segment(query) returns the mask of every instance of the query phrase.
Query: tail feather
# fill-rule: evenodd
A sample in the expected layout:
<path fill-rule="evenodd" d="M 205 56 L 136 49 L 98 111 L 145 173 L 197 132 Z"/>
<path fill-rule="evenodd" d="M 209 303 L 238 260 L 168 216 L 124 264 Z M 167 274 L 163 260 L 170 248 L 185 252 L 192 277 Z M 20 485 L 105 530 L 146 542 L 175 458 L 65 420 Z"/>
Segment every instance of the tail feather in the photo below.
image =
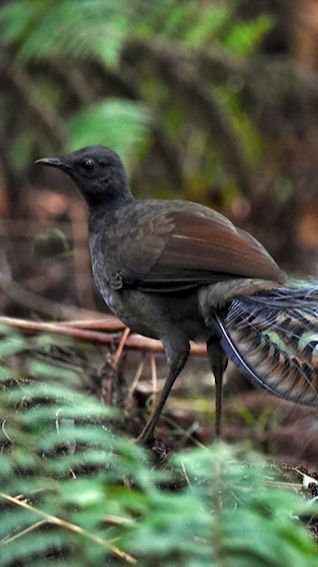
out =
<path fill-rule="evenodd" d="M 252 296 L 234 299 L 230 304 L 226 315 L 215 314 L 216 324 L 220 334 L 224 350 L 248 376 L 254 382 L 278 396 L 305 405 L 318 406 L 318 286 L 307 285 L 295 288 L 281 288 L 262 292 Z"/>

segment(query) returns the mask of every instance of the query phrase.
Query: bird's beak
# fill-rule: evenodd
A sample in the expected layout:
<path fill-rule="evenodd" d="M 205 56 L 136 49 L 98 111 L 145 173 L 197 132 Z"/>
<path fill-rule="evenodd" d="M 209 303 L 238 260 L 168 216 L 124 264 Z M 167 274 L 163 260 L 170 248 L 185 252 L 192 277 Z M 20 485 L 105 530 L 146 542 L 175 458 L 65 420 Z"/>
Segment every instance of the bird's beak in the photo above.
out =
<path fill-rule="evenodd" d="M 44 165 L 58 168 L 63 170 L 64 171 L 68 172 L 72 169 L 71 168 L 70 164 L 66 163 L 65 159 L 62 158 L 64 157 L 52 157 L 48 158 L 44 158 L 36 160 L 35 163 L 37 165 Z"/>

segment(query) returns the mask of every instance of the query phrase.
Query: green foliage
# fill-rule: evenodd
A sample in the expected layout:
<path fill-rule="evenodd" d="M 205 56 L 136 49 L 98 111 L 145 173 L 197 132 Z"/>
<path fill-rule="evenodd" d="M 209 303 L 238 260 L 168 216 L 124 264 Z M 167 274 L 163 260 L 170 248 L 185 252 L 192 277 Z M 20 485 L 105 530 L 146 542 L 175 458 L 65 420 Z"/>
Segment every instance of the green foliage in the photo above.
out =
<path fill-rule="evenodd" d="M 162 2 L 153 4 L 150 9 L 146 10 L 141 26 L 141 34 L 146 37 L 150 37 L 155 36 L 166 39 L 177 40 L 182 43 L 191 47 L 199 47 L 206 43 L 218 38 L 218 36 L 229 22 L 233 14 L 233 6 L 220 3 L 213 4 L 211 3 L 200 2 L 200 6 L 195 0 L 187 0 L 181 3 L 177 0 L 163 0 Z"/>
<path fill-rule="evenodd" d="M 23 66 L 37 62 L 46 61 L 55 65 L 56 60 L 62 60 L 76 67 L 83 61 L 97 61 L 103 66 L 110 68 L 117 65 L 124 43 L 133 29 L 136 16 L 136 3 L 131 3 L 126 0 L 115 1 L 111 0 L 64 0 L 59 2 L 31 0 L 18 0 L 5 6 L 0 15 L 0 27 L 3 32 L 2 43 L 15 48 L 18 62 Z M 92 143 L 107 144 L 119 152 L 124 158 L 133 157 L 146 143 L 149 130 L 149 110 L 146 105 L 114 98 L 101 99 L 84 109 L 71 113 L 68 121 L 70 142 L 67 146 L 72 149 Z M 56 93 L 44 83 L 41 87 L 41 95 L 50 103 L 56 105 Z M 63 91 L 59 99 L 63 104 Z"/>
<path fill-rule="evenodd" d="M 192 49 L 215 43 L 225 46 L 240 55 L 249 55 L 272 26 L 272 20 L 265 14 L 249 22 L 236 20 L 236 2 L 198 2 L 194 0 L 186 0 L 181 3 L 177 0 L 165 0 L 148 4 L 141 0 L 62 0 L 58 2 L 50 0 L 16 0 L 3 8 L 0 19 L 4 26 L 4 42 L 19 45 L 18 55 L 23 60 L 52 58 L 57 56 L 85 58 L 96 57 L 108 65 L 118 65 L 122 48 L 126 40 L 134 36 L 163 38 L 167 40 L 176 40 Z"/>
<path fill-rule="evenodd" d="M 77 114 L 70 119 L 69 123 L 72 136 L 72 147 L 75 149 L 96 143 L 109 146 L 120 154 L 124 160 L 129 161 L 128 157 L 133 157 L 135 152 L 141 144 L 145 142 L 150 118 L 150 113 L 144 105 L 133 102 L 117 99 L 107 99 L 106 101 Z"/>
<path fill-rule="evenodd" d="M 232 0 L 228 2 L 198 2 L 194 0 L 188 0 L 181 3 L 177 0 L 164 0 L 153 5 L 145 12 L 145 16 L 142 21 L 141 34 L 147 37 L 157 36 L 161 38 L 175 40 L 190 48 L 200 48 L 204 47 L 225 48 L 237 55 L 244 57 L 251 56 L 263 38 L 273 27 L 273 19 L 265 14 L 249 21 L 241 20 L 237 14 L 238 2 Z"/>
<path fill-rule="evenodd" d="M 263 14 L 253 21 L 236 23 L 231 28 L 224 39 L 224 46 L 238 55 L 245 57 L 249 56 L 254 53 L 257 46 L 268 32 L 273 28 L 273 20 L 267 15 Z"/>
<path fill-rule="evenodd" d="M 173 167 L 174 158 L 169 149 L 175 147 L 175 153 L 186 157 L 188 165 L 178 176 L 185 192 L 203 194 L 212 183 L 224 185 L 232 195 L 233 174 L 227 166 L 227 151 L 220 149 L 217 136 L 213 139 L 207 134 L 205 120 L 197 121 L 191 102 L 184 99 L 166 79 L 164 69 L 158 70 L 149 57 L 147 72 L 137 58 L 129 70 L 123 63 L 123 56 L 136 39 L 146 40 L 151 45 L 166 45 L 177 53 L 180 47 L 188 56 L 197 56 L 200 52 L 225 54 L 229 53 L 236 58 L 250 58 L 256 51 L 261 41 L 273 24 L 267 15 L 246 21 L 239 18 L 237 1 L 221 2 L 165 0 L 150 3 L 143 0 L 15 0 L 5 4 L 0 13 L 1 44 L 15 55 L 17 64 L 24 69 L 31 69 L 31 76 L 35 78 L 34 105 L 40 97 L 43 119 L 51 108 L 50 127 L 53 142 L 59 141 L 68 150 L 92 143 L 101 143 L 111 146 L 123 155 L 128 165 L 136 162 L 136 157 L 149 157 L 154 163 L 153 171 L 159 172 L 158 189 L 165 197 L 177 192 Z M 220 103 L 220 114 L 227 115 L 239 143 L 243 145 L 242 160 L 246 159 L 248 167 L 258 165 L 258 157 L 262 149 L 262 137 L 254 126 L 241 98 L 242 87 L 225 80 L 222 86 L 224 104 Z M 219 78 L 211 73 L 202 78 L 202 85 L 213 94 L 220 88 Z M 41 134 L 36 120 L 30 122 L 28 141 L 31 147 L 38 145 Z M 32 151 L 24 143 L 22 151 L 18 152 L 20 135 L 12 145 L 25 167 Z M 171 182 L 161 175 L 161 158 L 171 170 Z M 49 154 L 52 150 L 47 145 L 47 137 L 43 137 L 43 147 Z M 59 128 L 53 115 L 62 116 L 63 122 Z M 21 162 L 19 157 L 12 160 L 13 164 Z M 62 79 L 58 73 L 65 66 Z M 15 121 L 19 113 L 14 112 Z"/>
<path fill-rule="evenodd" d="M 19 0 L 5 6 L 1 14 L 1 20 L 4 24 L 4 39 L 6 43 L 19 44 L 18 56 L 22 61 L 46 59 L 60 56 L 81 58 L 96 57 L 100 58 L 106 63 L 112 65 L 117 62 L 124 41 L 132 23 L 131 18 L 133 13 L 127 0 L 116 1 L 112 0 L 65 0 L 56 2 L 51 0 Z"/>
<path fill-rule="evenodd" d="M 256 164 L 260 162 L 263 154 L 263 142 L 262 137 L 255 124 L 248 115 L 242 108 L 240 97 L 240 88 L 236 89 L 235 84 L 230 88 L 221 86 L 215 89 L 215 95 L 220 105 L 228 115 L 230 118 L 233 129 L 236 131 L 240 138 L 241 144 L 241 149 L 247 163 Z"/>
<path fill-rule="evenodd" d="M 274 472 L 256 456 L 221 444 L 214 447 L 180 453 L 164 471 L 152 467 L 145 452 L 133 442 L 112 432 L 110 421 L 114 424 L 114 412 L 83 391 L 79 374 L 42 360 L 41 351 L 48 356 L 53 345 L 72 347 L 68 341 L 50 337 L 26 338 L 3 329 L 1 345 L 2 361 L 0 403 L 2 417 L 0 467 L 1 491 L 0 566 L 23 565 L 108 565 L 129 564 L 197 567 L 214 565 L 249 566 L 314 566 L 317 562 L 317 550 L 299 519 L 300 514 L 315 512 L 296 493 L 276 488 Z"/>

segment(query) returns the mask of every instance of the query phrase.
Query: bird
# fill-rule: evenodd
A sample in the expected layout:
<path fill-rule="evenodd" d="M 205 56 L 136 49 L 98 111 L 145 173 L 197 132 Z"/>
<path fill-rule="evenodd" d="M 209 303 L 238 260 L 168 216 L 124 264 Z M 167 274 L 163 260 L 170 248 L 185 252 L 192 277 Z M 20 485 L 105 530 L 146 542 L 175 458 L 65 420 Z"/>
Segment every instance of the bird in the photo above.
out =
<path fill-rule="evenodd" d="M 154 437 L 155 428 L 168 396 L 189 355 L 190 341 L 206 342 L 209 362 L 215 379 L 215 437 L 220 438 L 222 431 L 222 405 L 223 375 L 229 358 L 253 382 L 274 395 L 296 403 L 312 406 L 318 406 L 318 284 L 314 282 L 290 283 L 286 275 L 259 241 L 218 212 L 206 206 L 185 200 L 135 199 L 131 191 L 125 168 L 119 156 L 109 148 L 99 145 L 92 145 L 61 156 L 38 159 L 35 163 L 60 169 L 72 179 L 87 203 L 88 211 L 89 246 L 93 276 L 98 290 L 111 311 L 133 331 L 161 341 L 166 354 L 168 373 L 161 393 L 151 416 L 136 440 L 147 445 Z"/>

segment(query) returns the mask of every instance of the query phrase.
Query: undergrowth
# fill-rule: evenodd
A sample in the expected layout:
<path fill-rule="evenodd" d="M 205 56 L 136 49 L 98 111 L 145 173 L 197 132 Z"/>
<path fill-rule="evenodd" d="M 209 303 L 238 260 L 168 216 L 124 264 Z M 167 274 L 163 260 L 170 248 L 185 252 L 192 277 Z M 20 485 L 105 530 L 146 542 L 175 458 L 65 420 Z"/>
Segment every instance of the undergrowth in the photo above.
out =
<path fill-rule="evenodd" d="M 0 528 L 0 566 L 44 566 L 49 564 L 75 566 L 135 564 L 145 566 L 161 565 L 172 567 L 228 566 L 233 567 L 316 566 L 318 556 L 316 546 L 302 521 L 316 513 L 315 504 L 307 502 L 293 490 L 282 488 L 274 473 L 275 468 L 265 463 L 263 459 L 242 449 L 216 444 L 211 447 L 179 453 L 164 467 L 153 467 L 146 451 L 129 439 L 114 433 L 117 417 L 114 412 L 82 389 L 82 376 L 38 356 L 41 351 L 49 354 L 51 346 L 60 340 L 49 336 L 24 337 L 14 331 L 2 330 L 0 348 L 1 365 L 0 496 L 1 517 Z"/>

